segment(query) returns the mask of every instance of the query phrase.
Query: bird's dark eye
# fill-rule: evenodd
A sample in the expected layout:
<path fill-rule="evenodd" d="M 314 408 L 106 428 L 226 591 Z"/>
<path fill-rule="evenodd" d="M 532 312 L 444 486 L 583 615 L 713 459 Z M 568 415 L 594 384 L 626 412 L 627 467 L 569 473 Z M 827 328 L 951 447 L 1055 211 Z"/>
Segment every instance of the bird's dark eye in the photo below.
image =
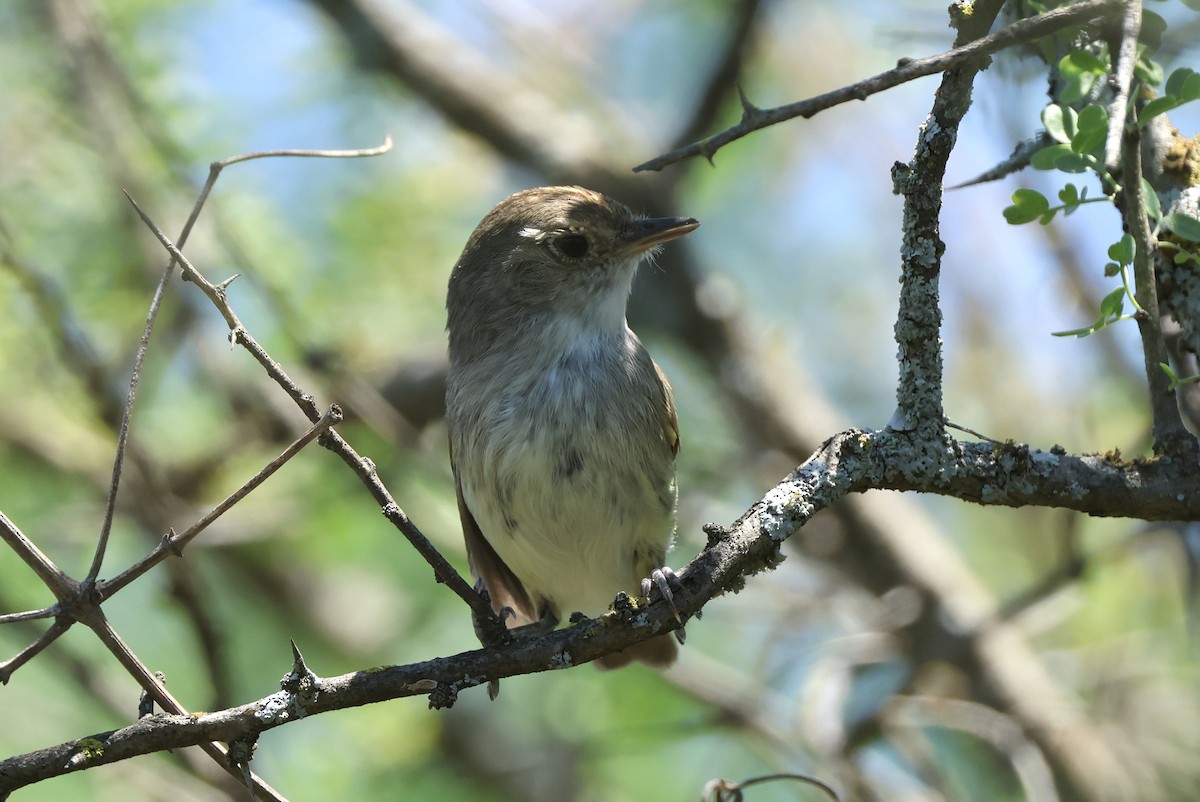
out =
<path fill-rule="evenodd" d="M 588 239 L 584 236 L 579 234 L 566 234 L 559 237 L 555 242 L 556 248 L 565 256 L 569 258 L 579 258 L 584 256 L 588 253 L 589 247 Z"/>

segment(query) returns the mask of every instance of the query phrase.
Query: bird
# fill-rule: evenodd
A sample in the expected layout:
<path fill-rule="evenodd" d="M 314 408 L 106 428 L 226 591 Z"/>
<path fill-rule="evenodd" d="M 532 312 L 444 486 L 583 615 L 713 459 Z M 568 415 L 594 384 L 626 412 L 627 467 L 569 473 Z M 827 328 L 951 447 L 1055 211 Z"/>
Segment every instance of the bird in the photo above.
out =
<path fill-rule="evenodd" d="M 669 599 L 672 575 L 664 560 L 675 533 L 677 494 L 675 463 L 680 441 L 674 398 L 668 380 L 626 321 L 626 306 L 638 266 L 665 243 L 694 231 L 700 224 L 691 217 L 647 218 L 599 192 L 576 186 L 552 186 L 519 191 L 497 204 L 476 227 L 451 273 L 447 295 L 449 358 L 445 407 L 452 468 L 471 574 L 507 627 L 547 630 L 577 611 L 591 618 L 605 613 L 619 593 L 648 595 L 655 586 Z M 601 668 L 618 668 L 636 660 L 658 668 L 671 664 L 678 654 L 674 639 L 664 633 L 598 659 Z"/>

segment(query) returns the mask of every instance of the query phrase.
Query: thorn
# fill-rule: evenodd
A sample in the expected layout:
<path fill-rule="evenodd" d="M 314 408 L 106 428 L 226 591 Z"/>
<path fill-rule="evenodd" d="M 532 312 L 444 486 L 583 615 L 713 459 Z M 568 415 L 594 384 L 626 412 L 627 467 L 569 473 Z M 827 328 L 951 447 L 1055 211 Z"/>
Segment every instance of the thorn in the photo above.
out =
<path fill-rule="evenodd" d="M 231 764 L 240 770 L 242 777 L 252 800 L 254 797 L 254 783 L 250 768 L 250 762 L 253 757 L 257 744 L 257 736 L 252 736 L 247 738 L 236 740 L 229 743 L 227 757 Z"/>
<path fill-rule="evenodd" d="M 293 656 L 293 672 L 300 675 L 305 675 L 313 673 L 307 667 L 304 661 L 302 654 L 293 638 L 289 640 Z"/>
<path fill-rule="evenodd" d="M 167 533 L 163 536 L 162 541 L 163 546 L 168 549 L 176 556 L 182 558 L 183 554 L 182 550 L 178 545 L 176 541 L 178 534 L 171 526 Z"/>
<path fill-rule="evenodd" d="M 293 693 L 299 694 L 310 688 L 314 687 L 319 681 L 317 675 L 308 668 L 300 651 L 294 640 L 290 639 L 293 658 L 293 664 L 290 672 L 281 679 L 280 684 L 281 689 Z"/>
<path fill-rule="evenodd" d="M 245 783 L 247 790 L 252 800 L 254 796 L 253 782 L 248 763 L 244 763 L 239 766 L 241 770 L 243 779 Z"/>
<path fill-rule="evenodd" d="M 236 279 L 240 277 L 240 274 L 233 274 L 233 275 L 214 286 L 220 292 L 224 292 L 227 287 L 233 283 Z"/>
<path fill-rule="evenodd" d="M 743 121 L 751 119 L 762 111 L 752 103 L 748 98 L 740 82 L 737 86 L 738 95 L 743 111 Z"/>
<path fill-rule="evenodd" d="M 138 715 L 139 720 L 143 718 L 154 714 L 154 698 L 148 691 L 143 690 L 139 698 Z M 166 686 L 165 674 L 161 671 L 156 671 L 154 674 L 155 681 L 161 686 Z"/>

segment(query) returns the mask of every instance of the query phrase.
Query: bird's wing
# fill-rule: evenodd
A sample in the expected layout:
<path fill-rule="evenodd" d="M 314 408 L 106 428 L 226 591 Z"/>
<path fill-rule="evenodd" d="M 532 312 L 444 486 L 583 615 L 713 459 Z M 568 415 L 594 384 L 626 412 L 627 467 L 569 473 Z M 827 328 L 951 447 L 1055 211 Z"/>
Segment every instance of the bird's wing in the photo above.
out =
<path fill-rule="evenodd" d="M 539 621 L 540 614 L 523 585 L 486 540 L 464 498 L 458 471 L 454 469 L 456 495 L 470 568 L 473 578 L 487 590 L 494 611 L 499 615 L 506 607 L 512 610 L 513 616 L 505 619 L 509 628 Z M 452 469 L 454 464 L 452 450 L 451 457 Z"/>
<path fill-rule="evenodd" d="M 672 452 L 672 456 L 677 456 L 680 446 L 680 439 L 677 415 L 671 387 L 663 371 L 657 363 L 651 360 L 658 379 L 663 392 L 664 407 L 663 432 Z"/>

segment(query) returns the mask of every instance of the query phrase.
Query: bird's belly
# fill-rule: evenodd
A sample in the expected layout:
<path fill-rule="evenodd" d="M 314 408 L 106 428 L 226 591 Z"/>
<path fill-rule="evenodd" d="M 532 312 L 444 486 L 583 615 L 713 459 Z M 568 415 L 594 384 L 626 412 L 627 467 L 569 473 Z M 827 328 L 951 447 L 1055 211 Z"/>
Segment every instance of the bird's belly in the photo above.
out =
<path fill-rule="evenodd" d="M 485 538 L 535 599 L 545 599 L 561 619 L 578 610 L 592 617 L 604 613 L 619 591 L 636 592 L 641 577 L 662 564 L 674 529 L 675 487 L 671 454 L 650 457 L 620 436 L 598 432 L 559 435 L 552 428 L 531 427 L 526 438 L 496 445 L 477 463 L 482 469 L 469 479 L 463 491 Z"/>

